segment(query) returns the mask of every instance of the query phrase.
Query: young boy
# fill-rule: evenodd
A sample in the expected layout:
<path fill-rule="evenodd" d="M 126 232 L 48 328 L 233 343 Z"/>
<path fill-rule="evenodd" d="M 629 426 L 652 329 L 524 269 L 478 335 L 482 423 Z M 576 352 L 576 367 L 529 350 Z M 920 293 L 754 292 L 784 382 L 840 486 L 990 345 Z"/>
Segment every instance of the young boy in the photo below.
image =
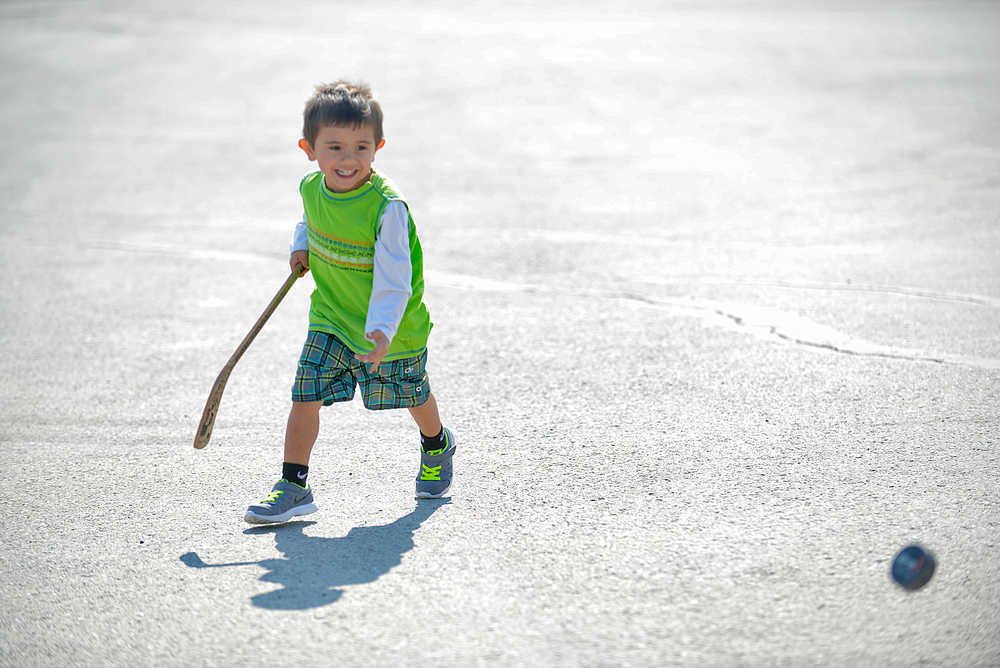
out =
<path fill-rule="evenodd" d="M 305 212 L 293 239 L 290 267 L 312 272 L 316 287 L 311 296 L 308 334 L 299 362 L 292 393 L 292 406 L 286 429 L 282 477 L 265 499 L 248 507 L 244 520 L 251 523 L 279 523 L 317 510 L 307 478 L 310 455 L 318 434 L 320 407 L 352 399 L 359 385 L 366 409 L 408 408 L 421 433 L 421 459 L 416 482 L 415 498 L 442 498 L 450 489 L 456 437 L 442 425 L 425 369 L 427 355 L 426 342 L 432 326 L 423 298 L 422 251 L 407 204 L 392 182 L 372 168 L 376 152 L 384 146 L 381 109 L 368 87 L 342 81 L 318 86 L 305 105 L 303 135 L 299 145 L 311 161 L 317 161 L 319 171 L 307 175 L 299 185 Z"/>

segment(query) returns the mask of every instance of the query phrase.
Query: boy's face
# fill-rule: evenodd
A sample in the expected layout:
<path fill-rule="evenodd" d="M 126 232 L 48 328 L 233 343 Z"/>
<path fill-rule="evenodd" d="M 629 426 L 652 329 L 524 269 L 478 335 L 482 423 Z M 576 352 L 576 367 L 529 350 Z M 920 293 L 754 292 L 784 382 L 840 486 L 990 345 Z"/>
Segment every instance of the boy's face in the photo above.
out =
<path fill-rule="evenodd" d="M 363 185 L 369 178 L 376 151 L 384 145 L 384 140 L 376 146 L 373 128 L 367 125 L 355 126 L 323 126 L 317 134 L 314 146 L 310 146 L 307 140 L 301 138 L 299 145 L 306 153 L 310 160 L 315 160 L 324 176 L 326 187 L 333 192 L 342 193 L 351 191 Z"/>

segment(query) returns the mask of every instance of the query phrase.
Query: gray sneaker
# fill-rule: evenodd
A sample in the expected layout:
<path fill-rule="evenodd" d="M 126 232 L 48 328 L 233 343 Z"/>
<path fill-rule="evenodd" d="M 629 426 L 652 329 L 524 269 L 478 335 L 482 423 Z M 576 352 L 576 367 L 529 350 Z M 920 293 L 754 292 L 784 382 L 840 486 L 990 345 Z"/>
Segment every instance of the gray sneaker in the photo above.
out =
<path fill-rule="evenodd" d="M 446 445 L 443 449 L 426 452 L 421 452 L 421 461 L 416 480 L 415 499 L 432 499 L 444 497 L 450 489 L 453 472 L 452 459 L 456 449 L 456 440 L 450 429 L 444 428 Z"/>
<path fill-rule="evenodd" d="M 267 524 L 288 522 L 293 516 L 309 514 L 315 512 L 317 508 L 313 501 L 312 491 L 310 487 L 305 488 L 283 479 L 274 485 L 270 494 L 258 503 L 248 507 L 245 517 L 246 522 L 256 524 Z"/>

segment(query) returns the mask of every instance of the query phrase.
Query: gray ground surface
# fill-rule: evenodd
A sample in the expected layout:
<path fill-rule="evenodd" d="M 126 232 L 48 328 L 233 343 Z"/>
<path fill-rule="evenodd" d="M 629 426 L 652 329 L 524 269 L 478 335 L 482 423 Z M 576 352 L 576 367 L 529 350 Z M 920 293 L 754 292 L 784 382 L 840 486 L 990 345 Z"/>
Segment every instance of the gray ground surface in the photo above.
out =
<path fill-rule="evenodd" d="M 602 3 L 535 9 L 528 4 L 341 5 L 254 1 L 237 3 L 7 2 L 0 5 L 0 345 L 3 538 L 0 554 L 0 663 L 13 666 L 112 665 L 721 665 L 1000 665 L 1000 454 L 1000 6 L 995 3 L 658 3 L 602 12 Z M 295 186 L 310 166 L 296 147 L 302 102 L 315 82 L 346 75 L 371 80 L 385 103 L 388 144 L 376 162 L 408 192 L 425 250 L 433 332 L 430 370 L 445 418 L 461 438 L 452 502 L 415 504 L 416 436 L 406 414 L 368 414 L 357 404 L 328 409 L 312 466 L 319 513 L 283 528 L 247 529 L 241 515 L 276 479 L 291 376 L 304 335 L 309 278 L 299 283 L 232 375 L 209 449 L 192 450 L 194 430 L 214 377 L 287 273 L 286 246 L 300 207 Z M 913 539 L 937 551 L 940 569 L 926 590 L 908 595 L 887 580 L 889 559 Z"/>

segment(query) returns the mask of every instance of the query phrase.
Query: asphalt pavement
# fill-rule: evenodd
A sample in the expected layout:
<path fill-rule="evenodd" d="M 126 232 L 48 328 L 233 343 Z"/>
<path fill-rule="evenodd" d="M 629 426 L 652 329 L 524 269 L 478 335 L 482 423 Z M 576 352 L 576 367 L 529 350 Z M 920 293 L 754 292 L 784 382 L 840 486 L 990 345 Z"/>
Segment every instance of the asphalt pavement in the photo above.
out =
<path fill-rule="evenodd" d="M 841 2 L 575 3 L 209 3 L 185 2 L 4 2 L 0 9 L 0 465 L 4 519 L 0 558 L 0 666 L 1000 666 L 1000 5 L 983 2 Z M 406 412 L 369 413 L 357 402 L 325 409 L 310 472 L 319 512 L 281 527 L 250 527 L 241 518 L 278 477 L 291 381 L 305 333 L 311 278 L 300 279 L 231 375 L 209 447 L 192 449 L 196 427 L 214 377 L 287 275 L 287 248 L 301 208 L 296 185 L 312 167 L 298 148 L 302 104 L 314 84 L 343 76 L 371 82 L 385 107 L 387 144 L 375 161 L 406 193 L 421 237 L 433 329 L 428 370 L 444 419 L 459 439 L 452 499 L 417 503 L 411 496 L 418 461 L 416 431 Z M 892 555 L 913 541 L 934 550 L 939 569 L 924 590 L 907 593 L 888 579 Z"/>

